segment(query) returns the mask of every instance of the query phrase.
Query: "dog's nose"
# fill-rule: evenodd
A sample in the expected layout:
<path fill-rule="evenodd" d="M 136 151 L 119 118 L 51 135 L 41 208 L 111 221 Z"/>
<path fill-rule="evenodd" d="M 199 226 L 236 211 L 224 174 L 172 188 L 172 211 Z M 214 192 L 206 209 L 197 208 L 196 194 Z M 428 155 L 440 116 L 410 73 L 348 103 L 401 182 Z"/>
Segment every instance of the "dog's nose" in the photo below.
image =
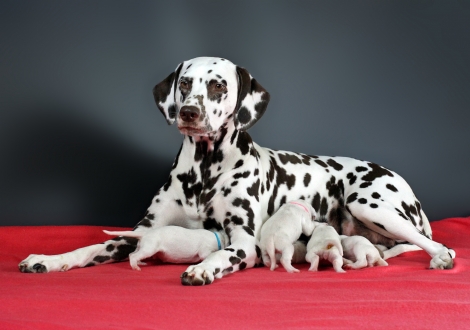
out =
<path fill-rule="evenodd" d="M 192 122 L 196 121 L 199 117 L 200 115 L 200 111 L 197 107 L 193 106 L 183 106 L 180 110 L 179 117 L 185 122 Z"/>

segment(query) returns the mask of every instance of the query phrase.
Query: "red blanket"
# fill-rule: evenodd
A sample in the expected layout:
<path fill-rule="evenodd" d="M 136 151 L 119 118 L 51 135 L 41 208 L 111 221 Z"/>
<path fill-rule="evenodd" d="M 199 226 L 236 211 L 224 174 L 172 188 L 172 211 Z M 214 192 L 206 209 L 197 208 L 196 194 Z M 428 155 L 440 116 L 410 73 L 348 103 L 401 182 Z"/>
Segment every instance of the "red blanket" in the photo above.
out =
<path fill-rule="evenodd" d="M 225 277 L 206 287 L 182 287 L 179 277 L 188 265 L 153 264 L 142 267 L 142 271 L 133 271 L 127 262 L 71 270 L 63 273 L 25 274 L 18 272 L 17 264 L 30 253 L 57 254 L 108 239 L 101 231 L 103 227 L 81 226 L 51 227 L 0 227 L 0 274 L 1 278 L 0 301 L 0 329 L 62 329 L 75 328 L 98 329 L 160 329 L 174 328 L 197 329 L 219 328 L 223 329 L 330 328 L 469 329 L 470 322 L 470 218 L 454 218 L 431 223 L 435 240 L 455 249 L 457 254 L 454 270 L 428 270 L 430 258 L 424 251 L 410 252 L 388 260 L 390 266 L 348 271 L 344 274 L 338 274 L 329 266 L 323 266 L 318 273 L 307 272 L 308 264 L 298 265 L 301 273 L 289 274 L 280 267 L 272 273 L 268 268 L 248 269 Z"/>

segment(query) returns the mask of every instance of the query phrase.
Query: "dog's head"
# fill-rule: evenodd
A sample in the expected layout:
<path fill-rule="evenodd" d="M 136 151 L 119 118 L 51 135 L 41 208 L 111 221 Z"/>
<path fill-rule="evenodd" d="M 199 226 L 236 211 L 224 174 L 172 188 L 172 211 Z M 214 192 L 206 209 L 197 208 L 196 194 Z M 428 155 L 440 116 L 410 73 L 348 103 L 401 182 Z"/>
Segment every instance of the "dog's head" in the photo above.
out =
<path fill-rule="evenodd" d="M 182 134 L 193 136 L 203 136 L 212 134 L 218 131 L 223 124 L 232 120 L 238 130 L 248 130 L 265 112 L 269 99 L 269 93 L 250 75 L 246 69 L 237 66 L 225 59 L 210 57 L 200 57 L 180 63 L 175 71 L 154 87 L 153 92 L 156 104 L 167 120 L 168 124 L 172 124 L 176 121 L 179 129 Z"/>

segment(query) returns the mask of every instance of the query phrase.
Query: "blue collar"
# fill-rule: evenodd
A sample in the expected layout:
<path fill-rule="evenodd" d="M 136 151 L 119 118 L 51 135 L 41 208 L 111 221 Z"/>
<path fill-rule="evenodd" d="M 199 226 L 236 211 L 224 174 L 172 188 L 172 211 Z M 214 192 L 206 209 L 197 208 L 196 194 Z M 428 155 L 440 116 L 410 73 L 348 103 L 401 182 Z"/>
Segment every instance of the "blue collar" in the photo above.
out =
<path fill-rule="evenodd" d="M 219 236 L 216 232 L 213 232 L 217 240 L 218 248 L 218 250 L 221 250 L 221 242 Z"/>

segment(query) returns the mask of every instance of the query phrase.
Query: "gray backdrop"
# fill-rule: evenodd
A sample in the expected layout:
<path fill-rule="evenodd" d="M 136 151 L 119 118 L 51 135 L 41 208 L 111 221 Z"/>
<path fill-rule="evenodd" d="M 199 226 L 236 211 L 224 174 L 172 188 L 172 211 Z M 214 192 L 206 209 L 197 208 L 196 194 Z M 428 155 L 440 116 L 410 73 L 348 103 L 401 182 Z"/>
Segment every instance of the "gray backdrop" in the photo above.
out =
<path fill-rule="evenodd" d="M 152 88 L 184 60 L 199 56 L 221 56 L 247 68 L 271 94 L 271 102 L 265 115 L 250 131 L 255 141 L 262 146 L 320 155 L 340 155 L 373 161 L 398 172 L 409 182 L 431 220 L 470 215 L 469 193 L 470 45 L 470 1 L 360 1 L 58 1 L 3 1 L 0 6 L 0 225 L 88 224 L 133 226 L 143 215 L 153 195 L 166 179 L 182 139 L 175 127 L 167 125 L 153 102 Z"/>

